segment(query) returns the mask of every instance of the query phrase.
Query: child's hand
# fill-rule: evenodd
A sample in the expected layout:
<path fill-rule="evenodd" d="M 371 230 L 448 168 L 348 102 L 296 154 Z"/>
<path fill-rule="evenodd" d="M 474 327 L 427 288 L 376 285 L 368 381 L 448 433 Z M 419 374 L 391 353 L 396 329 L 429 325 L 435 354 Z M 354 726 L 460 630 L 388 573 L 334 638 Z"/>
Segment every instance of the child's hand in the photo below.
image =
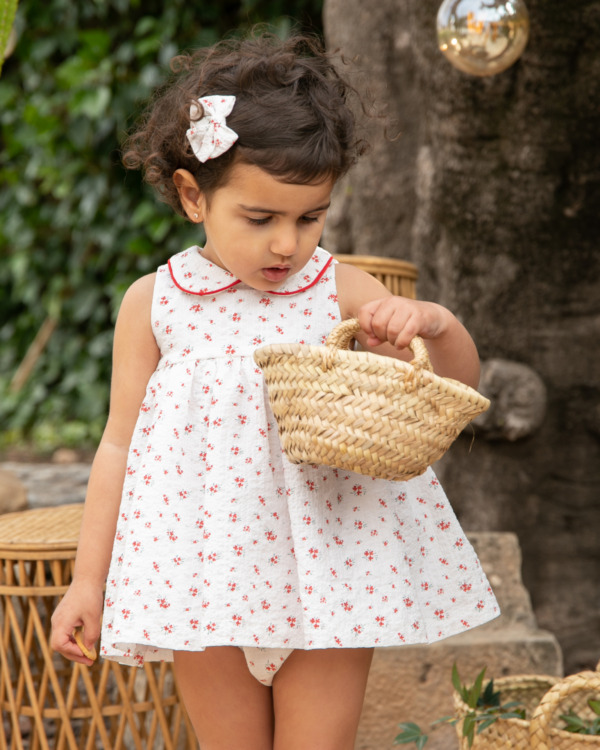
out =
<path fill-rule="evenodd" d="M 81 637 L 85 648 L 90 653 L 94 651 L 94 645 L 100 634 L 100 629 L 103 597 L 102 588 L 97 588 L 87 583 L 73 583 L 63 598 L 52 616 L 52 632 L 50 642 L 50 647 L 68 659 L 90 666 L 94 660 L 85 655 L 75 640 L 74 632 L 82 627 Z"/>
<path fill-rule="evenodd" d="M 446 330 L 450 313 L 443 307 L 434 303 L 414 300 L 396 296 L 390 296 L 374 300 L 363 305 L 358 312 L 358 317 L 362 330 L 368 335 L 367 346 L 374 347 L 384 343 L 389 343 L 399 350 L 407 347 L 414 336 L 418 335 L 425 339 L 435 339 L 442 335 Z"/>

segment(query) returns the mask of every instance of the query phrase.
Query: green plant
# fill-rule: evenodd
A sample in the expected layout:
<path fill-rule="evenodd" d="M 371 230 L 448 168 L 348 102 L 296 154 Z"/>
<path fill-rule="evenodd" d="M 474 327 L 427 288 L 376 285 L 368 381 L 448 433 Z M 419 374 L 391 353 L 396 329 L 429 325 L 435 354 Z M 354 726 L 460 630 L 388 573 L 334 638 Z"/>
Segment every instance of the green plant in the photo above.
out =
<path fill-rule="evenodd" d="M 462 735 L 467 739 L 469 748 L 473 745 L 475 736 L 498 720 L 512 718 L 527 719 L 524 707 L 517 701 L 502 703 L 500 691 L 495 690 L 493 680 L 489 680 L 484 688 L 485 667 L 478 675 L 470 687 L 461 683 L 455 663 L 452 670 L 452 683 L 455 690 L 470 710 L 464 717 L 446 716 L 432 722 L 432 727 L 441 724 L 455 725 L 462 720 Z M 587 704 L 596 716 L 590 719 L 582 718 L 572 710 L 560 716 L 564 723 L 563 730 L 571 733 L 596 736 L 600 736 L 600 700 L 589 699 Z M 428 737 L 415 722 L 405 722 L 398 725 L 402 732 L 394 740 L 395 745 L 413 743 L 421 750 L 425 747 Z"/>
<path fill-rule="evenodd" d="M 494 689 L 493 680 L 489 680 L 484 688 L 485 667 L 479 674 L 471 687 L 462 684 L 455 663 L 452 670 L 452 684 L 466 705 L 471 709 L 462 720 L 462 734 L 467 740 L 470 748 L 476 735 L 499 719 L 516 718 L 525 719 L 525 711 L 518 702 L 514 701 L 502 704 L 500 693 Z M 419 726 L 412 722 L 398 724 L 402 731 L 395 739 L 394 744 L 408 744 L 414 742 L 419 750 L 424 748 L 429 736 L 423 733 Z M 432 726 L 438 724 L 455 724 L 461 720 L 457 717 L 447 716 L 434 721 Z"/>
<path fill-rule="evenodd" d="M 153 270 L 182 248 L 202 241 L 201 235 L 152 196 L 137 173 L 126 172 L 121 165 L 120 142 L 151 92 L 168 75 L 170 58 L 179 51 L 209 44 L 226 35 L 241 33 L 254 23 L 264 22 L 284 36 L 295 20 L 314 31 L 320 32 L 322 0 L 206 0 L 201 3 L 173 0 L 30 0 L 20 3 L 15 20 L 19 40 L 13 53 L 3 65 L 0 87 L 0 421 L 5 442 L 33 440 L 44 424 L 44 446 L 64 435 L 63 425 L 74 424 L 80 443 L 92 448 L 101 432 L 107 411 L 111 365 L 112 328 L 124 291 L 136 278 Z M 4 36 L 9 17 L 1 15 L 16 5 L 15 0 L 0 0 L 0 36 Z"/>
<path fill-rule="evenodd" d="M 17 7 L 18 0 L 0 0 L 0 74 L 3 66 L 5 54 L 9 40 Z"/>
<path fill-rule="evenodd" d="M 596 716 L 596 718 L 590 719 L 583 719 L 571 710 L 568 714 L 564 714 L 559 717 L 565 722 L 564 730 L 578 734 L 600 736 L 600 700 L 589 699 L 587 704 Z"/>

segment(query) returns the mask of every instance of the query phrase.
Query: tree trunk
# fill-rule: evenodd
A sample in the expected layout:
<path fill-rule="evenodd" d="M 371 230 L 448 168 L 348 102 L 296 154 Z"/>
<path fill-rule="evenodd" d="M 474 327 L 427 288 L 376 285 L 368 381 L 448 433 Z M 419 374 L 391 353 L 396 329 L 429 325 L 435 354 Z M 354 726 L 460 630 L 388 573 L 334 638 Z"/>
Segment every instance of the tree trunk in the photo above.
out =
<path fill-rule="evenodd" d="M 502 413 L 496 414 L 496 429 L 478 429 L 472 449 L 470 436 L 461 437 L 436 469 L 466 530 L 509 530 L 518 533 L 523 552 L 524 574 L 540 626 L 555 632 L 563 649 L 567 672 L 596 665 L 600 651 L 600 505 L 598 501 L 600 474 L 600 347 L 600 265 L 598 212 L 600 205 L 600 54 L 600 4 L 592 0 L 527 0 L 531 21 L 530 41 L 520 61 L 500 75 L 482 79 L 458 72 L 443 58 L 436 45 L 435 20 L 440 0 L 381 0 L 369 7 L 361 0 L 325 0 L 324 21 L 328 47 L 341 49 L 362 70 L 377 100 L 387 100 L 401 134 L 398 140 L 383 137 L 379 119 L 368 122 L 373 151 L 336 189 L 338 203 L 328 221 L 325 243 L 329 250 L 399 257 L 416 263 L 420 272 L 418 296 L 438 301 L 453 310 L 473 334 L 483 360 L 490 360 L 505 373 L 502 388 L 514 407 L 528 409 L 531 403 L 514 363 L 520 363 L 547 395 L 545 416 L 519 432 L 501 428 Z"/>

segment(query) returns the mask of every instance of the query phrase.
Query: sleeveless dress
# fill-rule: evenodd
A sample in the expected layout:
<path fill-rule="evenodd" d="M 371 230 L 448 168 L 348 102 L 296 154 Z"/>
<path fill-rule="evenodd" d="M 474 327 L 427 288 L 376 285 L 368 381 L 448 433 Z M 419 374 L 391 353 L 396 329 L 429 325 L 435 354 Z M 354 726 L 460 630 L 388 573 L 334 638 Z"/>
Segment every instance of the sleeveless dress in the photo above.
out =
<path fill-rule="evenodd" d="M 261 372 L 252 358 L 257 347 L 276 342 L 321 343 L 340 320 L 333 257 L 319 247 L 306 267 L 275 292 L 256 291 L 205 259 L 197 246 L 173 256 L 157 273 L 152 306 L 152 326 L 162 357 L 149 381 L 131 442 L 116 535 L 106 589 L 101 654 L 127 664 L 142 664 L 144 660 L 172 660 L 172 650 L 200 650 L 212 646 L 306 649 L 385 646 L 434 642 L 498 617 L 499 608 L 475 553 L 464 534 L 432 469 L 406 483 L 381 480 L 327 467 L 291 464 L 283 455 Z"/>

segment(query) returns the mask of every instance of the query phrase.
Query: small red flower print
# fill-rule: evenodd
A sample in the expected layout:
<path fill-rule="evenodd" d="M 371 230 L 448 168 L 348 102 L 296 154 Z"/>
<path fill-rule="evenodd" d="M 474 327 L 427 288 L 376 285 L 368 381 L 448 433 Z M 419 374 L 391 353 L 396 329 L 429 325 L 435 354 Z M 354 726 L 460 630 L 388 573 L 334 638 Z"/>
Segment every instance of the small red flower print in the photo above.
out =
<path fill-rule="evenodd" d="M 262 297 L 259 302 L 263 305 L 265 306 L 269 306 L 273 304 L 272 300 L 266 297 Z"/>
<path fill-rule="evenodd" d="M 309 550 L 309 553 L 313 559 L 317 559 L 319 555 L 319 551 L 318 548 L 311 547 Z"/>
<path fill-rule="evenodd" d="M 445 617 L 445 613 L 443 609 L 437 609 L 436 611 L 435 609 L 434 615 L 440 619 L 444 619 Z"/>
<path fill-rule="evenodd" d="M 352 611 L 353 607 L 350 603 L 346 601 L 347 602 L 342 602 L 341 605 L 344 610 L 344 611 L 348 612 Z"/>
<path fill-rule="evenodd" d="M 127 609 L 123 609 L 121 613 L 124 619 L 129 619 L 131 614 L 131 611 Z"/>
<path fill-rule="evenodd" d="M 408 608 L 412 607 L 414 602 L 409 597 L 405 597 L 403 600 L 404 603 L 407 608 Z"/>
<path fill-rule="evenodd" d="M 313 626 L 314 629 L 319 629 L 320 627 L 320 619 L 316 618 L 312 618 L 311 617 L 310 622 Z"/>
<path fill-rule="evenodd" d="M 464 539 L 460 538 L 456 540 L 455 545 L 456 547 L 461 548 L 464 546 Z"/>
<path fill-rule="evenodd" d="M 287 620 L 287 622 L 290 628 L 294 628 L 296 625 L 296 618 L 292 617 L 288 617 Z"/>
<path fill-rule="evenodd" d="M 380 627 L 383 627 L 385 624 L 385 617 L 381 616 L 376 616 L 375 620 Z"/>
<path fill-rule="evenodd" d="M 466 583 L 464 583 L 460 585 L 460 589 L 465 592 L 471 591 L 472 585 L 465 582 Z"/>
<path fill-rule="evenodd" d="M 232 618 L 233 621 L 236 626 L 240 626 L 242 622 L 242 618 L 241 616 L 236 614 L 237 615 L 233 615 Z"/>
<path fill-rule="evenodd" d="M 441 521 L 437 523 L 438 528 L 442 531 L 445 531 L 449 529 L 451 525 L 449 521 L 443 522 L 445 521 Z"/>
<path fill-rule="evenodd" d="M 199 620 L 195 619 L 191 619 L 190 621 L 190 625 L 192 629 L 197 630 L 199 626 Z"/>
<path fill-rule="evenodd" d="M 206 626 L 206 630 L 210 632 L 214 632 L 216 629 L 216 623 L 212 622 L 213 623 L 208 623 Z"/>
<path fill-rule="evenodd" d="M 362 632 L 362 627 L 361 625 L 357 625 L 353 628 L 353 631 L 356 635 L 360 635 Z"/>
<path fill-rule="evenodd" d="M 158 601 L 160 608 L 166 609 L 170 607 L 170 603 L 165 599 L 167 598 L 160 598 L 162 599 L 158 599 Z"/>
<path fill-rule="evenodd" d="M 265 536 L 268 541 L 274 541 L 277 539 L 277 535 L 272 531 L 267 531 L 266 533 L 265 531 Z"/>

